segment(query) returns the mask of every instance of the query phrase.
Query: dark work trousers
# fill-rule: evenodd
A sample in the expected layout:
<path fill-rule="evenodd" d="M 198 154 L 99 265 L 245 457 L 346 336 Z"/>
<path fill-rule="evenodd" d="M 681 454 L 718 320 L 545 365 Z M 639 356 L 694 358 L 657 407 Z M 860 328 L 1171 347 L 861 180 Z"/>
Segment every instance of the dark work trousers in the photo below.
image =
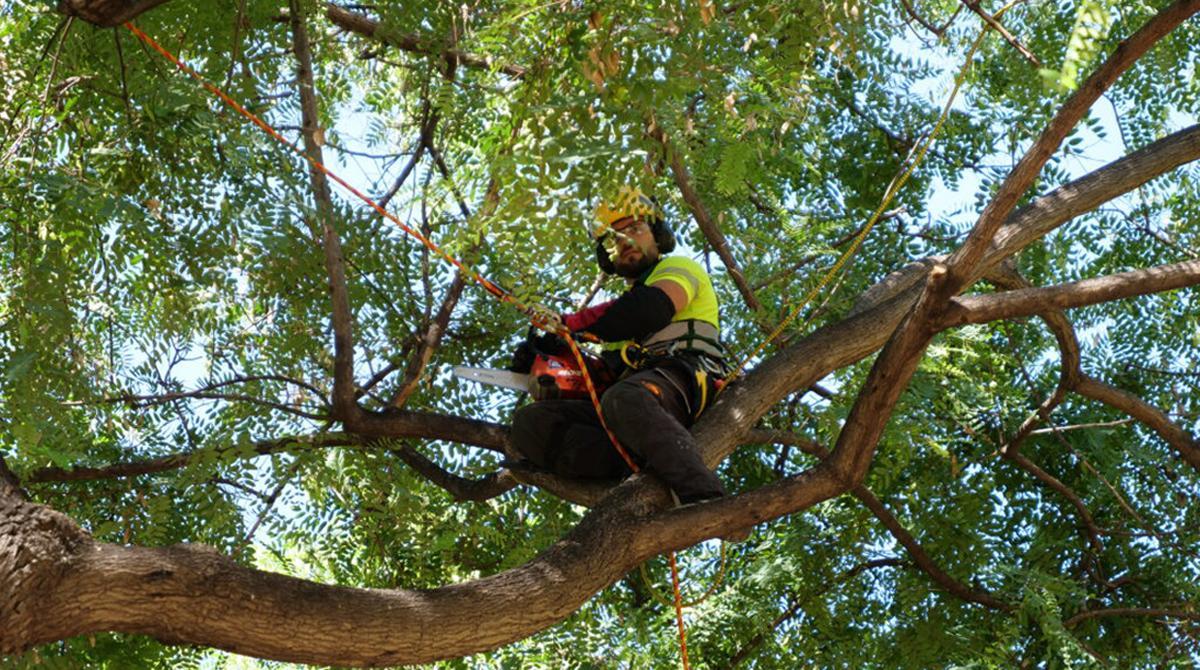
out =
<path fill-rule="evenodd" d="M 688 372 L 675 366 L 663 366 L 636 372 L 608 388 L 600 399 L 605 420 L 621 444 L 641 468 L 661 479 L 684 503 L 718 496 L 724 493 L 720 480 L 702 461 L 687 426 L 691 424 L 691 399 L 694 383 Z M 548 400 L 531 403 L 517 410 L 512 421 L 511 445 L 518 455 L 540 467 L 566 477 L 612 479 L 628 476 L 630 471 L 601 426 L 591 401 L 586 400 Z"/>

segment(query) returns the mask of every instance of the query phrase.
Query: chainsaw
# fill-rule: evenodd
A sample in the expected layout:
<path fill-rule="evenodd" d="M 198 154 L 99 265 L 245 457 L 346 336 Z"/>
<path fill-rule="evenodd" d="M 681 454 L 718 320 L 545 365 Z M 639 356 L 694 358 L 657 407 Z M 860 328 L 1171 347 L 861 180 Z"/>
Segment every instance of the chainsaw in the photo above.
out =
<path fill-rule="evenodd" d="M 535 401 L 553 399 L 584 399 L 589 396 L 584 375 L 576 359 L 561 341 L 544 337 L 535 337 L 530 335 L 514 357 L 514 368 L 519 370 L 527 368 L 528 372 L 459 366 L 454 367 L 452 371 L 456 377 L 487 385 L 528 392 Z M 587 352 L 581 352 L 597 394 L 601 394 L 613 381 L 612 375 L 607 366 L 599 357 Z"/>

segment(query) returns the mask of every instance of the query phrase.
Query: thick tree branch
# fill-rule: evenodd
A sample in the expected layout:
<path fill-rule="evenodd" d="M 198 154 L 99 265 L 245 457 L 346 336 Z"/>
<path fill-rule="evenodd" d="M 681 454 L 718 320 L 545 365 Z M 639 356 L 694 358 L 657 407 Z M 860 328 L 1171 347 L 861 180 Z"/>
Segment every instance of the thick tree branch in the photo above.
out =
<path fill-rule="evenodd" d="M 1039 138 L 1005 180 L 963 245 L 950 256 L 945 265 L 935 265 L 928 275 L 921 296 L 891 337 L 876 361 L 846 421 L 832 456 L 816 467 L 829 466 L 845 487 L 851 488 L 861 482 L 872 458 L 880 435 L 935 331 L 931 325 L 948 300 L 971 282 L 999 227 L 1015 206 L 1018 198 L 1027 190 L 1053 152 L 1090 106 L 1111 83 L 1141 55 L 1179 23 L 1200 9 L 1200 0 L 1181 0 L 1160 13 L 1117 50 L 1062 107 Z"/>
<path fill-rule="evenodd" d="M 530 470 L 511 465 L 505 469 L 512 478 L 523 484 L 538 488 L 574 504 L 590 508 L 599 505 L 612 489 L 620 483 L 619 481 L 589 480 L 577 480 L 565 478 L 541 471 Z"/>
<path fill-rule="evenodd" d="M 1072 218 L 1093 210 L 1119 195 L 1132 191 L 1153 179 L 1200 157 L 1200 125 L 1193 125 L 1154 142 L 1085 176 L 1056 189 L 1014 212 L 997 233 L 991 249 L 985 259 L 984 264 L 990 266 L 1017 252 Z"/>
<path fill-rule="evenodd" d="M 973 275 L 974 280 L 989 274 L 1001 262 L 1067 222 L 1182 165 L 1200 159 L 1200 125 L 1194 125 L 1161 139 L 1036 199 L 1012 213 L 998 233 L 981 266 Z M 892 273 L 862 294 L 851 313 L 855 315 L 892 299 L 919 284 L 933 264 L 945 259 L 938 257 L 917 261 Z M 913 294 L 906 298 L 910 302 L 914 299 Z"/>
<path fill-rule="evenodd" d="M 1200 472 L 1200 443 L 1193 436 L 1170 420 L 1168 416 L 1160 410 L 1132 394 L 1087 376 L 1083 376 L 1073 390 L 1084 396 L 1103 403 L 1128 414 L 1155 432 L 1187 462 Z"/>
<path fill-rule="evenodd" d="M 315 89 L 311 50 L 307 29 L 303 3 L 299 0 L 290 0 L 290 23 L 292 34 L 293 51 L 297 60 L 297 83 L 301 99 L 302 134 L 305 153 L 310 160 L 309 170 L 313 196 L 317 205 L 317 218 L 321 229 L 326 268 L 329 277 L 334 335 L 334 379 L 332 403 L 335 416 L 342 419 L 358 411 L 356 403 L 353 370 L 353 319 L 346 286 L 345 263 L 335 224 L 335 213 L 327 175 L 316 165 L 324 163 L 321 146 L 323 135 Z"/>
<path fill-rule="evenodd" d="M 169 0 L 58 0 L 57 11 L 63 14 L 80 18 L 88 22 L 104 28 L 117 26 L 127 21 L 132 20 L 143 13 Z"/>
<path fill-rule="evenodd" d="M 1178 0 L 1159 13 L 1120 45 L 1062 106 L 1039 137 L 1005 179 L 981 215 L 965 242 L 946 262 L 951 276 L 946 288 L 952 294 L 968 284 L 1000 228 L 1021 198 L 1030 188 L 1046 163 L 1068 134 L 1102 94 L 1130 67 L 1143 55 L 1182 22 L 1200 10 L 1200 0 Z"/>
<path fill-rule="evenodd" d="M 398 33 L 381 29 L 380 23 L 364 15 L 350 11 L 332 3 L 326 3 L 326 17 L 333 23 L 343 29 L 381 42 L 407 52 L 440 57 L 450 64 L 482 69 L 499 71 L 518 79 L 524 77 L 527 70 L 524 66 L 494 63 L 490 58 L 453 49 L 444 49 L 432 41 L 413 34 Z"/>
<path fill-rule="evenodd" d="M 92 467 L 79 466 L 70 468 L 48 467 L 35 470 L 27 476 L 28 483 L 41 483 L 83 481 L 120 478 L 159 473 L 183 468 L 196 462 L 208 459 L 220 462 L 230 454 L 265 455 L 299 450 L 320 449 L 338 446 L 355 446 L 364 443 L 358 436 L 342 433 L 321 433 L 312 435 L 300 436 L 257 442 L 247 446 L 237 445 L 208 450 L 187 452 L 160 457 Z"/>
<path fill-rule="evenodd" d="M 463 478 L 444 469 L 408 445 L 388 448 L 394 454 L 415 471 L 429 481 L 450 493 L 456 502 L 471 501 L 484 501 L 498 496 L 516 487 L 518 483 L 507 470 L 489 474 L 478 480 Z"/>
<path fill-rule="evenodd" d="M 731 386 L 696 428 L 709 463 L 713 465 L 725 457 L 753 422 L 780 397 L 809 386 L 832 371 L 858 361 L 876 351 L 916 299 L 926 274 L 938 259 L 923 259 L 893 274 L 866 292 L 846 319 L 820 328 L 777 354 L 746 375 L 743 382 Z M 1200 159 L 1200 125 L 1195 125 L 1162 139 L 1040 197 L 1013 213 L 999 232 L 981 267 L 974 272 L 976 279 L 1034 241 L 1084 213 L 1186 163 Z M 724 445 L 708 451 L 707 445 Z"/>
<path fill-rule="evenodd" d="M 917 289 L 818 332 L 774 356 L 723 396 L 697 431 L 704 454 L 711 462 L 733 448 L 736 439 L 785 393 L 810 385 L 825 374 L 824 366 L 857 360 L 875 350 L 907 312 L 910 316 L 879 359 L 832 456 L 810 470 L 747 493 L 695 507 L 655 513 L 668 500 L 664 491 L 640 474 L 623 483 L 564 538 L 524 566 L 472 582 L 423 591 L 359 590 L 321 585 L 248 569 L 205 550 L 182 547 L 151 549 L 97 544 L 64 518 L 44 508 L 0 498 L 0 575 L 15 571 L 4 543 L 10 535 L 20 538 L 22 546 L 44 546 L 47 559 L 29 570 L 33 577 L 19 582 L 0 580 L 0 653 L 22 650 L 37 643 L 94 630 L 137 632 L 209 645 L 264 657 L 328 664 L 387 665 L 413 663 L 489 649 L 540 630 L 569 615 L 596 592 L 650 556 L 785 514 L 799 512 L 860 484 L 884 423 L 928 341 L 930 317 L 967 281 L 937 269 L 924 291 Z M 380 429 L 395 417 L 355 414 L 346 428 Z M 968 278 L 979 269 L 969 253 L 953 266 Z M 467 612 L 493 611 L 485 626 Z M 909 309 L 917 292 L 924 294 L 914 311 Z M 278 630 L 294 632 L 281 641 Z"/>
<path fill-rule="evenodd" d="M 1200 284 L 1200 261 L 1187 261 L 1180 263 L 1121 273 L 1048 287 L 1019 289 L 987 295 L 961 297 L 952 299 L 936 327 L 940 329 L 972 323 L 980 323 L 1031 315 L 1050 309 L 1064 309 L 1080 307 L 1153 293 L 1168 291 Z"/>
<path fill-rule="evenodd" d="M 9 497 L 1 500 L 0 520 L 44 514 L 60 519 L 65 529 L 25 521 L 16 527 L 28 543 L 35 528 L 49 539 L 70 536 L 78 539 L 48 551 L 47 569 L 33 577 L 36 585 L 0 602 L 0 652 L 13 653 L 45 641 L 95 630 L 125 631 L 176 640 L 184 630 L 189 641 L 260 657 L 346 665 L 390 665 L 421 662 L 489 649 L 523 637 L 572 613 L 597 591 L 649 557 L 719 534 L 723 528 L 744 526 L 779 515 L 785 509 L 812 506 L 836 490 L 832 478 L 809 473 L 767 488 L 702 506 L 653 514 L 668 501 L 665 491 L 638 475 L 625 482 L 562 540 L 525 565 L 484 579 L 430 590 L 362 590 L 323 585 L 246 568 L 207 549 L 183 546 L 157 549 L 96 544 L 62 516 L 33 504 L 14 507 Z M 469 614 L 482 608 L 498 614 L 484 626 Z M 222 616 L 194 616 L 204 611 L 223 612 Z M 281 639 L 280 629 L 294 632 Z"/>
<path fill-rule="evenodd" d="M 22 489 L 20 479 L 11 471 L 2 455 L 0 455 L 0 498 L 11 496 L 25 499 L 26 497 Z"/>
<path fill-rule="evenodd" d="M 661 128 L 651 125 L 650 135 L 662 145 L 664 153 L 669 159 L 674 181 L 699 228 L 725 266 L 731 279 L 742 296 L 747 307 L 754 311 L 760 310 L 761 306 L 745 278 L 741 269 L 732 254 L 725 236 L 713 219 L 693 185 L 691 176 L 683 162 L 680 153 L 674 149 L 669 139 Z"/>

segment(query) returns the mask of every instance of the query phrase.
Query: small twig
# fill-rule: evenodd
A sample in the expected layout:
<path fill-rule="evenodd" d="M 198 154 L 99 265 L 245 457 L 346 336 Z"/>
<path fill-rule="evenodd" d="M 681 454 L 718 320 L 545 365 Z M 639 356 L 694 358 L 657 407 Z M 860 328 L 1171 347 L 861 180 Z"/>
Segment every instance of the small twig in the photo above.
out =
<path fill-rule="evenodd" d="M 1036 67 L 1042 67 L 1041 63 L 1034 54 L 1025 47 L 997 20 L 982 9 L 979 0 L 961 0 L 969 9 L 981 17 L 985 23 L 995 30 L 1020 53 Z"/>
<path fill-rule="evenodd" d="M 899 558 L 883 558 L 860 563 L 831 580 L 824 582 L 812 592 L 803 596 L 794 595 L 788 599 L 788 606 L 765 629 L 754 636 L 748 641 L 725 663 L 725 667 L 734 668 L 746 661 L 750 655 L 766 638 L 766 634 L 771 633 L 783 624 L 797 615 L 804 605 L 843 583 L 868 570 L 892 567 L 902 567 L 907 564 Z"/>
<path fill-rule="evenodd" d="M 1029 435 L 1039 435 L 1090 429 L 1119 427 L 1127 425 L 1133 422 L 1133 417 L 1114 421 L 1072 425 L 1057 427 L 1052 427 L 1037 429 L 1030 432 Z"/>
<path fill-rule="evenodd" d="M 391 153 L 374 153 L 361 150 L 351 149 L 339 143 L 327 139 L 324 145 L 340 153 L 374 160 L 395 159 L 401 156 L 407 155 L 411 156 L 411 152 L 406 152 L 402 151 Z M 290 95 L 290 93 L 286 93 L 282 95 Z M 382 207 L 384 203 L 380 203 Z"/>
<path fill-rule="evenodd" d="M 1086 620 L 1105 617 L 1120 616 L 1169 617 L 1196 621 L 1200 620 L 1200 612 L 1184 609 L 1158 608 L 1139 608 L 1129 607 L 1127 608 L 1108 608 L 1085 611 L 1075 615 L 1063 622 L 1064 628 L 1071 628 Z M 1183 603 L 1182 606 L 1191 606 L 1191 603 Z"/>
<path fill-rule="evenodd" d="M 434 352 L 441 344 L 442 338 L 448 331 L 451 317 L 466 286 L 466 276 L 462 273 L 456 273 L 446 291 L 436 314 L 431 317 L 427 310 L 425 320 L 425 332 L 418 338 L 416 350 L 408 361 L 403 378 L 388 404 L 395 409 L 403 406 L 417 387 Z M 429 152 L 443 177 L 450 185 L 459 203 L 460 209 L 468 222 L 474 218 L 467 204 L 454 186 L 450 171 L 432 140 L 433 123 L 437 118 L 432 118 L 430 123 L 425 125 L 430 134 L 425 139 Z M 493 176 L 485 191 L 483 205 L 477 220 L 486 220 L 492 216 L 499 204 L 499 183 Z M 466 250 L 466 257 L 473 258 L 482 246 L 482 236 Z M 426 266 L 427 307 L 432 306 L 432 296 L 429 292 Z M 453 79 L 453 69 L 445 75 Z M 516 127 L 509 141 L 515 138 Z"/>
<path fill-rule="evenodd" d="M 1154 535 L 1158 539 L 1165 542 L 1166 540 L 1161 533 L 1144 519 L 1132 506 L 1115 486 L 1101 473 L 1060 434 L 1051 430 L 1057 441 L 1075 456 L 1089 473 L 1101 481 L 1114 497 L 1121 508 L 1143 528 Z"/>
<path fill-rule="evenodd" d="M 215 393 L 204 391 L 190 391 L 192 392 L 170 393 L 155 395 L 138 395 L 130 394 L 105 398 L 100 401 L 91 403 L 80 401 L 70 401 L 63 404 L 73 406 L 106 403 L 127 403 L 132 408 L 138 409 L 157 406 L 180 400 L 189 399 L 220 400 L 232 402 L 243 402 L 272 408 L 283 412 L 318 421 L 323 421 L 329 418 L 327 414 L 318 414 L 301 410 L 291 406 L 242 394 L 235 394 Z"/>
<path fill-rule="evenodd" d="M 122 97 L 126 114 L 126 119 L 129 120 L 132 115 L 130 99 L 127 82 L 126 65 L 120 39 L 121 31 L 115 29 L 113 32 L 116 52 L 118 59 Z"/>
<path fill-rule="evenodd" d="M 929 21 L 919 14 L 911 4 L 909 0 L 900 0 L 901 4 L 910 18 L 914 20 L 922 26 L 940 38 L 944 36 L 945 27 L 940 28 Z"/>
<path fill-rule="evenodd" d="M 118 396 L 112 396 L 86 401 L 67 401 L 62 404 L 66 406 L 80 406 L 149 400 L 163 398 L 175 399 L 179 397 L 185 397 L 193 393 L 204 393 L 209 392 L 232 385 L 266 381 L 273 381 L 298 386 L 311 392 L 318 398 L 327 405 L 326 393 L 310 383 L 281 375 L 268 374 L 266 375 L 241 375 L 198 388 L 190 392 L 174 393 L 159 395 L 147 395 L 125 394 Z"/>
<path fill-rule="evenodd" d="M 519 482 L 506 470 L 490 473 L 480 480 L 472 480 L 455 475 L 444 469 L 411 447 L 405 445 L 389 450 L 416 472 L 432 483 L 442 488 L 452 495 L 456 502 L 489 500 L 516 487 Z"/>
<path fill-rule="evenodd" d="M 935 583 L 951 594 L 965 601 L 979 604 L 992 609 L 1008 612 L 1013 610 L 1012 606 L 979 587 L 972 587 L 957 580 L 938 565 L 919 542 L 865 485 L 859 484 L 851 489 L 850 493 L 872 512 L 899 544 L 904 547 L 915 565 Z M 756 442 L 770 442 L 793 445 L 810 455 L 822 460 L 828 459 L 830 452 L 825 447 L 811 440 L 783 431 L 752 430 L 751 434 Z"/>
<path fill-rule="evenodd" d="M 74 17 L 70 17 L 62 32 L 51 60 L 51 67 L 42 98 L 42 113 L 36 126 L 38 136 L 32 148 L 31 164 L 37 164 L 37 154 L 41 143 L 42 127 L 49 112 L 49 95 L 56 75 L 62 49 L 66 39 L 74 23 Z"/>
<path fill-rule="evenodd" d="M 575 306 L 575 310 L 581 310 L 588 306 L 603 286 L 607 277 L 604 272 L 598 272 L 596 278 L 584 296 Z"/>
<path fill-rule="evenodd" d="M 232 39 L 233 48 L 230 57 L 229 67 L 226 73 L 223 89 L 228 90 L 231 85 L 237 63 L 242 57 L 243 52 L 241 34 L 242 27 L 246 20 L 246 0 L 238 0 L 234 19 L 234 23 Z"/>
<path fill-rule="evenodd" d="M 1181 371 L 1167 370 L 1143 366 L 1135 362 L 1128 364 L 1132 367 L 1142 371 L 1154 374 L 1179 377 L 1200 379 L 1200 368 L 1196 371 Z"/>
<path fill-rule="evenodd" d="M 760 290 L 786 277 L 792 277 L 798 270 L 820 258 L 821 254 L 811 254 L 776 272 L 767 278 L 750 287 L 756 291 Z M 854 239 L 861 233 L 865 223 L 830 244 L 830 249 L 840 248 Z M 906 211 L 906 207 L 902 206 L 883 213 L 879 216 L 879 221 L 887 221 L 898 217 Z M 832 219 L 849 217 L 830 217 Z"/>
<path fill-rule="evenodd" d="M 249 544 L 284 489 L 289 485 L 292 478 L 296 473 L 301 463 L 301 459 L 296 459 L 270 495 L 266 498 L 264 507 L 257 516 L 256 520 L 239 545 L 234 548 L 232 552 L 234 556 L 239 556 Z"/>
<path fill-rule="evenodd" d="M 426 99 L 424 112 L 425 120 L 421 122 L 421 129 L 413 154 L 392 183 L 390 188 L 379 200 L 379 207 L 386 208 L 396 194 L 408 179 L 413 170 L 433 143 L 433 133 L 438 124 L 439 115 L 431 112 L 430 102 Z"/>
<path fill-rule="evenodd" d="M 216 477 L 208 480 L 215 484 L 229 486 L 240 490 L 260 500 L 266 500 L 267 496 L 261 492 L 251 487 L 231 479 Z"/>
<path fill-rule="evenodd" d="M 1075 509 L 1087 533 L 1086 540 L 1090 543 L 1098 558 L 1104 548 L 1100 539 L 1101 531 L 1080 496 L 1062 482 L 1032 462 L 1023 454 L 1015 452 L 1005 452 L 1004 456 L 1036 479 L 1068 500 Z"/>
<path fill-rule="evenodd" d="M 365 395 L 371 395 L 372 389 L 401 367 L 402 363 L 389 361 L 387 365 L 377 372 L 361 386 L 356 390 L 356 397 L 361 397 Z M 411 348 L 411 343 L 406 343 L 401 352 L 399 358 L 404 359 Z M 386 403 L 383 399 L 379 401 Z"/>

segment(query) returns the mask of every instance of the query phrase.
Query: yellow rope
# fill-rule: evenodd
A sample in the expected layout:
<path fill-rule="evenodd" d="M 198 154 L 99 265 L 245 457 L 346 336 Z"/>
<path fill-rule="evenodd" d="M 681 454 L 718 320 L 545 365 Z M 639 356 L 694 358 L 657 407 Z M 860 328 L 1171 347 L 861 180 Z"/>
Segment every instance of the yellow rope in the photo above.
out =
<path fill-rule="evenodd" d="M 906 159 L 906 164 L 899 175 L 892 180 L 880 204 L 851 244 L 819 282 L 789 314 L 758 346 L 752 353 L 742 359 L 726 379 L 731 382 L 742 373 L 749 362 L 763 351 L 836 276 L 856 252 L 898 193 L 925 158 L 934 140 L 944 126 L 952 105 L 970 68 L 971 62 L 991 27 L 986 23 L 969 50 L 963 66 L 955 79 L 954 86 L 933 129 Z M 1014 0 L 993 15 L 997 19 L 1020 1 Z M 807 328 L 813 319 L 811 315 L 801 328 Z"/>

